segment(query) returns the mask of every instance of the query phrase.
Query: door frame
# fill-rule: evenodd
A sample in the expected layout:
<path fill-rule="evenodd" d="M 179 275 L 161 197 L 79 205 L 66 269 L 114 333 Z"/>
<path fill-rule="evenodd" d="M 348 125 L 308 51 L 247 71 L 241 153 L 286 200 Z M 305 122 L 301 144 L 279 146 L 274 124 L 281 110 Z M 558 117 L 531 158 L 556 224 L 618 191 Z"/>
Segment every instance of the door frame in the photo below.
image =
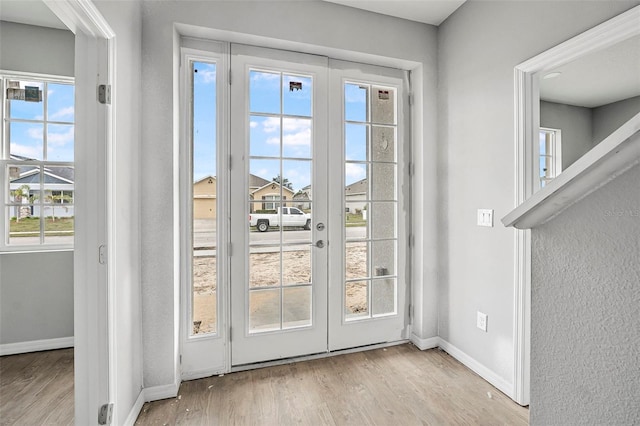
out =
<path fill-rule="evenodd" d="M 43 0 L 56 16 L 75 34 L 76 138 L 85 141 L 84 146 L 77 146 L 75 154 L 76 180 L 77 203 L 75 208 L 80 220 L 76 220 L 76 231 L 74 241 L 74 394 L 75 424 L 96 424 L 99 406 L 115 401 L 116 377 L 115 357 L 116 337 L 114 333 L 115 316 L 114 299 L 115 286 L 112 281 L 114 266 L 108 259 L 113 259 L 112 252 L 115 246 L 113 221 L 115 216 L 112 210 L 115 186 L 115 168 L 113 162 L 114 106 L 98 104 L 96 97 L 97 84 L 111 85 L 113 99 L 115 95 L 114 81 L 115 33 L 91 0 Z M 104 255 L 99 259 L 100 246 Z"/>

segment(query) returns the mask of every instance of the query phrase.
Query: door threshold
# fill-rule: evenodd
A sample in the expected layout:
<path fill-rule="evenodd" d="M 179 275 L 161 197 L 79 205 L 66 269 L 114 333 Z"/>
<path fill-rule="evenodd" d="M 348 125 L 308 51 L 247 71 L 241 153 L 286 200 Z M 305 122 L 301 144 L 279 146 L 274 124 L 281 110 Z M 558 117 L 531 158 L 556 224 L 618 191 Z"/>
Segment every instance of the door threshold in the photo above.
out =
<path fill-rule="evenodd" d="M 306 355 L 302 356 L 294 357 L 262 362 L 232 366 L 229 372 L 231 373 L 281 365 L 289 364 L 306 361 L 353 353 L 361 352 L 383 348 L 404 344 L 411 341 L 407 339 L 397 341 L 378 343 L 351 348 Z"/>

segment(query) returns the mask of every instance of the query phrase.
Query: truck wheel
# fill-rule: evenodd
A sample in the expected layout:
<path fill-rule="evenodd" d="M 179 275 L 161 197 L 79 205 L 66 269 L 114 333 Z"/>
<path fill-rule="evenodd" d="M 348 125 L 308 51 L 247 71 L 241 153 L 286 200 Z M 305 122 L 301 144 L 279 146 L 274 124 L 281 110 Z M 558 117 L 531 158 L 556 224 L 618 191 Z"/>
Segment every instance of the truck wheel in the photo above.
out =
<path fill-rule="evenodd" d="M 307 230 L 311 230 L 311 220 L 309 219 L 307 219 L 305 226 L 304 224 L 304 229 Z"/>
<path fill-rule="evenodd" d="M 269 226 L 269 225 L 268 221 L 260 221 L 257 223 L 257 227 L 258 231 L 262 232 L 266 232 L 268 230 Z"/>

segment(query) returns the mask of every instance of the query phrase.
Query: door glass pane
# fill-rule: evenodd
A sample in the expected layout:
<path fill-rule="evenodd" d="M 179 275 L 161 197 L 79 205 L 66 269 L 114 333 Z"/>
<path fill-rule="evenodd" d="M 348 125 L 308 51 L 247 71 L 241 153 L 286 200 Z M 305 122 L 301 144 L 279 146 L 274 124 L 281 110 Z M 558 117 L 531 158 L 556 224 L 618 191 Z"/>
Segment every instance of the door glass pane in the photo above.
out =
<path fill-rule="evenodd" d="M 193 186 L 192 223 L 192 242 L 193 246 L 192 263 L 191 315 L 192 325 L 190 331 L 191 335 L 217 332 L 217 224 L 219 191 L 216 170 L 217 133 L 216 108 L 217 91 L 215 63 L 193 62 L 192 67 L 193 100 L 192 111 L 193 116 L 192 177 Z"/>
<path fill-rule="evenodd" d="M 281 327 L 281 289 L 256 289 L 249 292 L 249 332 L 262 331 L 268 331 L 279 330 Z"/>
<path fill-rule="evenodd" d="M 283 278 L 283 285 L 310 284 L 311 282 L 312 263 L 311 258 L 311 244 L 302 244 L 302 245 L 283 246 L 282 258 Z"/>
<path fill-rule="evenodd" d="M 292 328 L 311 325 L 311 306 L 312 286 L 301 286 L 299 287 L 283 288 L 283 328 Z"/>
<path fill-rule="evenodd" d="M 311 119 L 295 118 L 283 118 L 283 156 L 291 158 L 311 158 Z"/>
<path fill-rule="evenodd" d="M 373 157 L 373 161 L 393 162 L 396 158 L 395 147 L 395 128 L 392 127 L 372 126 Z"/>
<path fill-rule="evenodd" d="M 366 161 L 368 152 L 368 132 L 369 126 L 363 124 L 345 123 L 345 159 L 348 161 Z"/>
<path fill-rule="evenodd" d="M 372 294 L 372 315 L 377 316 L 389 314 L 394 314 L 396 310 L 396 279 L 392 278 L 387 279 L 378 279 L 372 280 L 372 286 L 371 290 Z"/>
<path fill-rule="evenodd" d="M 392 125 L 396 124 L 395 92 L 394 89 L 386 87 L 378 87 L 374 86 L 372 89 L 372 102 L 371 106 L 372 116 L 372 122 L 379 124 L 388 124 Z"/>
<path fill-rule="evenodd" d="M 369 242 L 354 242 L 352 243 L 346 243 L 345 252 L 345 259 L 346 279 L 361 279 L 369 276 L 368 267 L 368 252 Z"/>
<path fill-rule="evenodd" d="M 347 83 L 345 86 L 345 121 L 353 121 L 366 122 L 368 114 L 368 98 L 369 86 L 365 84 L 357 84 Z"/>
<path fill-rule="evenodd" d="M 396 168 L 395 164 L 383 163 L 372 163 L 372 199 L 377 200 L 383 200 L 388 201 L 395 200 L 396 196 L 395 192 L 396 190 Z"/>
<path fill-rule="evenodd" d="M 47 112 L 49 121 L 73 123 L 75 114 L 74 111 L 74 85 L 68 84 L 47 83 L 48 99 Z"/>
<path fill-rule="evenodd" d="M 312 201 L 312 131 L 313 125 L 312 108 L 313 80 L 310 76 L 287 74 L 268 71 L 251 71 L 250 97 L 252 112 L 270 113 L 250 115 L 250 148 L 248 188 L 249 214 L 249 280 L 247 290 L 249 294 L 249 332 L 271 331 L 311 325 L 312 285 L 311 215 Z"/>
<path fill-rule="evenodd" d="M 366 318 L 369 314 L 369 294 L 368 281 L 357 281 L 355 282 L 347 282 L 345 286 L 345 307 L 344 311 L 347 320 L 351 319 Z"/>
<path fill-rule="evenodd" d="M 30 204 L 21 204 L 8 207 L 8 213 L 6 217 L 9 219 L 9 239 L 8 243 L 14 245 L 35 245 L 40 244 L 41 224 L 39 211 L 39 206 Z"/>
<path fill-rule="evenodd" d="M 47 127 L 47 159 L 51 161 L 61 161 L 70 162 L 74 161 L 74 125 L 49 124 Z"/>
<path fill-rule="evenodd" d="M 281 73 L 252 70 L 249 75 L 250 77 L 250 112 L 281 114 L 280 95 L 280 87 Z"/>
<path fill-rule="evenodd" d="M 285 74 L 283 78 L 283 113 L 287 115 L 294 115 L 311 117 L 312 113 L 312 81 L 310 77 L 291 75 L 287 75 Z"/>
<path fill-rule="evenodd" d="M 396 258 L 395 253 L 396 240 L 380 240 L 371 242 L 372 254 L 372 275 L 377 276 L 384 276 L 395 275 L 395 262 Z"/>
<path fill-rule="evenodd" d="M 252 115 L 250 118 L 250 154 L 255 157 L 280 157 L 280 139 L 281 135 L 280 128 L 280 118 L 271 116 L 260 116 Z"/>
<path fill-rule="evenodd" d="M 375 202 L 370 204 L 370 208 L 368 212 L 371 217 L 370 219 L 372 236 L 377 239 L 388 238 L 396 238 L 396 204 L 393 202 Z"/>

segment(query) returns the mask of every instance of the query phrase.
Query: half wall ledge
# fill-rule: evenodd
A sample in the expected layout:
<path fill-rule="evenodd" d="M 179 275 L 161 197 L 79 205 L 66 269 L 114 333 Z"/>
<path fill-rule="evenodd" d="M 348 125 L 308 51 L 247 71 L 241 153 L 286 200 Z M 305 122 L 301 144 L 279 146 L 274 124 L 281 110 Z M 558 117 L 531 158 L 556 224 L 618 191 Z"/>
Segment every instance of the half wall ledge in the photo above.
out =
<path fill-rule="evenodd" d="M 520 229 L 530 229 L 548 222 L 567 208 L 601 187 L 634 166 L 640 163 L 640 113 L 632 118 L 573 164 L 566 169 L 562 173 L 501 219 L 505 227 L 514 227 Z"/>

